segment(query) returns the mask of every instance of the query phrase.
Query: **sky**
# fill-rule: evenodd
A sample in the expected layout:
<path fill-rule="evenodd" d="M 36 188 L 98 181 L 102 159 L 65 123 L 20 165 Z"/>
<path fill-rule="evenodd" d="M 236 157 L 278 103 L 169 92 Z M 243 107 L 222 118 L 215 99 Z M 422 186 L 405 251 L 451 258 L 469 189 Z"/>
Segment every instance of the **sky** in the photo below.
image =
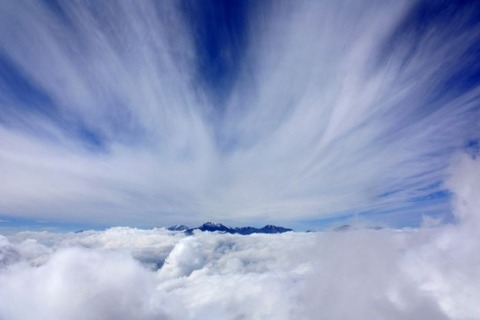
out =
<path fill-rule="evenodd" d="M 101 226 L 155 227 L 180 223 L 192 226 L 211 220 L 237 226 L 248 224 L 258 226 L 271 223 L 303 230 L 348 223 L 399 228 L 446 224 L 460 220 L 454 211 L 454 191 L 448 184 L 453 169 L 466 158 L 475 160 L 480 152 L 480 2 L 472 1 L 323 0 L 319 1 L 103 1 L 0 1 L 0 224 L 6 228 L 65 229 Z"/>

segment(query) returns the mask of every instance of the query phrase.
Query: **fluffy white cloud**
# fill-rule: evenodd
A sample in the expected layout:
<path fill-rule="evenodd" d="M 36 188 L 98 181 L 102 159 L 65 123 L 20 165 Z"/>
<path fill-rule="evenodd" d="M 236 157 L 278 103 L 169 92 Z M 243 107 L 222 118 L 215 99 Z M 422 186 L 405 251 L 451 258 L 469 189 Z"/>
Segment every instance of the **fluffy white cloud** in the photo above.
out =
<path fill-rule="evenodd" d="M 196 233 L 191 237 L 161 229 L 145 230 L 125 228 L 62 234 L 40 233 L 22 233 L 0 238 L 0 319 L 30 319 L 261 319 L 478 319 L 480 315 L 480 269 L 480 240 L 478 195 L 480 191 L 480 160 L 465 156 L 460 158 L 453 167 L 449 185 L 455 193 L 455 209 L 459 217 L 459 224 L 411 230 L 369 230 L 361 229 L 344 232 L 290 233 L 271 235 L 256 234 L 248 236 L 208 233 Z"/>

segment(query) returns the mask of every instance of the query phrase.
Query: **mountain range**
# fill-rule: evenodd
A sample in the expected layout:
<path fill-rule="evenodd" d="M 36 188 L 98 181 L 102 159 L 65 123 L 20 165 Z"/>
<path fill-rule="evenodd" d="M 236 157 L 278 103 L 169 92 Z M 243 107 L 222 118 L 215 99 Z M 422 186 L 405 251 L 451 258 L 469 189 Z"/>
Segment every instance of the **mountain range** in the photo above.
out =
<path fill-rule="evenodd" d="M 232 228 L 219 223 L 207 222 L 200 226 L 195 228 L 190 228 L 184 225 L 176 225 L 166 228 L 171 231 L 182 231 L 188 234 L 193 234 L 194 230 L 199 230 L 205 232 L 220 232 L 224 233 L 235 234 L 248 235 L 256 233 L 271 234 L 282 233 L 290 231 L 294 231 L 292 229 L 271 225 L 267 225 L 261 228 L 249 227 L 251 226 L 243 227 L 238 227 Z"/>

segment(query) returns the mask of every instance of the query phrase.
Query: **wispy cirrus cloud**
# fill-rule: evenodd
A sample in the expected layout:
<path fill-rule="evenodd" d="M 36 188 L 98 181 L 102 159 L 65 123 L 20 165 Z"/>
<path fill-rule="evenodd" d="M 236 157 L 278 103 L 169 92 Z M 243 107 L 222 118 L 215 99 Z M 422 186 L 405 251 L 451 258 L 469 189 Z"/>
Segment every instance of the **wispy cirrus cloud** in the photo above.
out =
<path fill-rule="evenodd" d="M 441 196 L 451 156 L 478 138 L 478 64 L 474 57 L 480 41 L 480 27 L 472 22 L 478 5 L 383 2 L 328 1 L 291 3 L 275 2 L 242 8 L 242 16 L 227 15 L 218 19 L 218 27 L 199 32 L 188 10 L 203 10 L 167 1 L 163 3 L 122 1 L 114 4 L 8 1 L 0 4 L 0 89 L 0 167 L 0 213 L 72 221 L 130 224 L 196 222 L 211 218 L 227 221 L 285 220 L 292 223 L 361 212 L 387 224 L 417 225 L 424 215 L 448 212 L 448 202 Z M 215 42 L 215 53 L 199 49 L 199 43 Z M 236 19 L 235 26 L 226 29 L 227 19 Z M 223 66 L 216 81 L 214 67 Z M 240 39 L 227 37 L 240 32 Z"/>

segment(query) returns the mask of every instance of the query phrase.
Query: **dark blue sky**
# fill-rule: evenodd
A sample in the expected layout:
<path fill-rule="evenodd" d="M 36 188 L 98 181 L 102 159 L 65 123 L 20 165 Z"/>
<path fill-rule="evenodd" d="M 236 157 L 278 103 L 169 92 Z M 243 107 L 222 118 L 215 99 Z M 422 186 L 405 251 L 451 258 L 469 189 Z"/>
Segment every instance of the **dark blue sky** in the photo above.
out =
<path fill-rule="evenodd" d="M 249 15 L 255 8 L 255 2 L 249 1 L 228 0 L 224 1 L 214 0 L 209 0 L 204 2 L 192 1 L 185 1 L 180 4 L 187 25 L 194 39 L 195 54 L 197 60 L 196 75 L 204 90 L 209 93 L 216 107 L 221 110 L 227 99 L 241 71 L 249 40 L 248 27 Z"/>

